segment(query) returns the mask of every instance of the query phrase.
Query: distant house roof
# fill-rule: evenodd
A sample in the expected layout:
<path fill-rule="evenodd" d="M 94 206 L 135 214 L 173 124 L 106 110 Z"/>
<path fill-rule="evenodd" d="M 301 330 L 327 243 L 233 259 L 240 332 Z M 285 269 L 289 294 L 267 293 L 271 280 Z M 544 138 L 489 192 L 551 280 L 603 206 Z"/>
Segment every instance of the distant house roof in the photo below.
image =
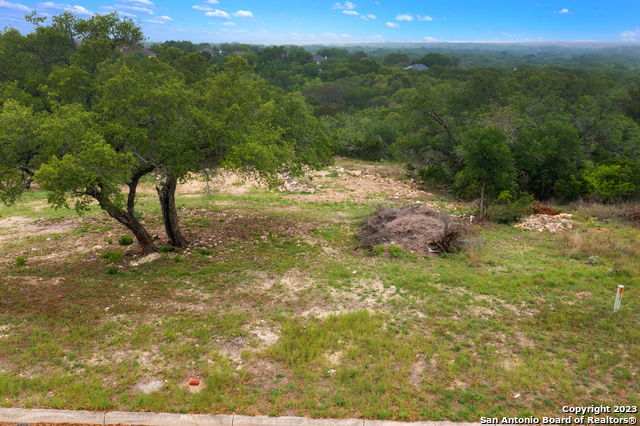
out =
<path fill-rule="evenodd" d="M 131 54 L 135 54 L 139 53 L 143 54 L 149 58 L 151 58 L 156 57 L 156 53 L 142 47 L 126 47 L 124 48 L 123 49 L 123 54 L 127 55 Z"/>
<path fill-rule="evenodd" d="M 429 69 L 429 67 L 425 65 L 421 64 L 414 64 L 404 68 L 406 70 L 411 70 L 424 71 Z"/>
<path fill-rule="evenodd" d="M 328 57 L 327 56 L 315 55 L 313 58 L 314 62 L 316 62 L 316 64 L 319 64 L 324 61 L 328 59 Z"/>

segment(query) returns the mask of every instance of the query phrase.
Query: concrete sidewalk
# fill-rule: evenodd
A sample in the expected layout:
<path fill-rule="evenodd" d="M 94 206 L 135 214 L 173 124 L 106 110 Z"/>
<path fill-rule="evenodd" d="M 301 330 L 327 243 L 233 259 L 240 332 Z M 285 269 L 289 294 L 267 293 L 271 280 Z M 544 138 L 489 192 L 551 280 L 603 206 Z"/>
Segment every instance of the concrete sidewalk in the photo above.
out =
<path fill-rule="evenodd" d="M 433 422 L 429 421 L 412 423 L 355 419 L 313 419 L 298 417 L 281 417 L 226 415 L 211 415 L 159 413 L 109 412 L 102 412 L 38 409 L 0 408 L 0 422 L 20 424 L 24 425 L 42 423 L 48 423 L 98 425 L 126 425 L 171 426 L 177 425 L 198 426 L 301 426 L 394 426 L 411 425 L 434 426 L 474 426 L 480 423 Z"/>

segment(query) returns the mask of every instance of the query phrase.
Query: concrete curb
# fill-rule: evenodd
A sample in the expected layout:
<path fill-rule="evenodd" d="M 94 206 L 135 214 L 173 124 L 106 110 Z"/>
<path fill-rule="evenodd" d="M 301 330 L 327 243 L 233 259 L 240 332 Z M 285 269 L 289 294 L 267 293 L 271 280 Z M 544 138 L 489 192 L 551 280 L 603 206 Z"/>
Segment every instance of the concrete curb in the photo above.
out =
<path fill-rule="evenodd" d="M 61 410 L 39 409 L 0 408 L 0 422 L 31 423 L 75 423 L 98 424 L 103 425 L 104 421 L 105 413 L 85 411 Z"/>
<path fill-rule="evenodd" d="M 131 412 L 101 412 L 39 409 L 0 408 L 0 422 L 22 424 L 47 423 L 69 423 L 93 425 L 129 425 L 162 426 L 184 425 L 189 426 L 294 426 L 302 425 L 307 426 L 401 426 L 405 425 L 426 426 L 476 426 L 480 423 L 435 422 L 431 421 L 414 423 L 357 419 L 312 419 L 300 417 L 278 417 L 256 416 L 188 414 Z"/>

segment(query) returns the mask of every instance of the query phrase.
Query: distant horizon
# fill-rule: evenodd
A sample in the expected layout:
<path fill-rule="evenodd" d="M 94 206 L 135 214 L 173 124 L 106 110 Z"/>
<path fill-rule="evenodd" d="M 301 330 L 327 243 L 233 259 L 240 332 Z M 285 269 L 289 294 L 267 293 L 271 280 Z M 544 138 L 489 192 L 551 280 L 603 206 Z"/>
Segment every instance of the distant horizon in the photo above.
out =
<path fill-rule="evenodd" d="M 409 40 L 405 41 L 321 41 L 299 42 L 286 41 L 262 42 L 224 41 L 205 41 L 193 42 L 195 44 L 240 44 L 260 46 L 278 46 L 282 45 L 303 46 L 352 46 L 365 45 L 369 46 L 384 45 L 399 45 L 404 44 L 427 45 L 466 44 L 487 44 L 498 45 L 502 44 L 515 45 L 548 46 L 553 46 L 562 44 L 567 45 L 575 45 L 575 47 L 590 47 L 587 45 L 593 45 L 597 47 L 634 46 L 640 46 L 640 41 L 602 41 L 580 40 L 561 40 L 539 41 L 494 41 L 480 40 L 476 41 L 470 40 L 432 41 Z M 144 44 L 161 44 L 168 41 L 185 41 L 192 42 L 191 40 L 177 39 L 169 39 L 161 41 L 153 40 L 145 40 Z"/>
<path fill-rule="evenodd" d="M 173 0 L 80 0 L 71 4 L 54 1 L 22 0 L 0 0 L 0 27 L 11 26 L 27 32 L 33 27 L 24 21 L 24 15 L 36 10 L 39 16 L 49 17 L 68 11 L 85 18 L 97 14 L 116 12 L 139 23 L 148 39 L 157 42 L 172 40 L 187 40 L 196 43 L 299 44 L 394 43 L 566 43 L 580 41 L 595 43 L 629 43 L 640 42 L 640 2 L 629 0 L 612 0 L 605 3 L 600 0 L 536 0 L 525 4 L 508 0 L 486 0 L 480 6 L 471 0 L 433 0 L 427 3 L 417 0 L 406 0 L 400 3 L 386 0 L 322 0 L 310 2 L 297 2 L 293 0 L 278 0 L 268 3 L 258 0 L 192 0 L 188 2 Z"/>

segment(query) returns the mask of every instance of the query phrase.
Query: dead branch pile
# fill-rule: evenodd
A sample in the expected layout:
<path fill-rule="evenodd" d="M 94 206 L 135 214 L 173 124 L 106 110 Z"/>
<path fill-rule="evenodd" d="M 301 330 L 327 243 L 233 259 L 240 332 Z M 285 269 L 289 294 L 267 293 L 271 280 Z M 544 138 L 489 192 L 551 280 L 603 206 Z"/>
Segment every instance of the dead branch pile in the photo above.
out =
<path fill-rule="evenodd" d="M 393 209 L 380 207 L 363 222 L 357 237 L 362 244 L 371 249 L 377 246 L 389 246 L 394 245 L 399 246 L 408 251 L 419 254 L 438 253 L 450 253 L 458 251 L 462 246 L 460 225 L 453 222 L 448 215 L 416 206 L 409 206 Z"/>

